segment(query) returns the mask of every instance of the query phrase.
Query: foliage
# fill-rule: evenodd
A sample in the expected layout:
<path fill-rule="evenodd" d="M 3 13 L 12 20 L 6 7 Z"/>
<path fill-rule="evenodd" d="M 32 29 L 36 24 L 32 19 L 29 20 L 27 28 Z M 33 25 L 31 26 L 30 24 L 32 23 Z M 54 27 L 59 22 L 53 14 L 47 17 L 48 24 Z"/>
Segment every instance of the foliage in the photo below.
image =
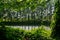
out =
<path fill-rule="evenodd" d="M 0 22 L 3 21 L 3 18 L 6 18 L 7 21 L 11 21 L 9 19 L 13 19 L 14 21 L 17 21 L 18 20 L 18 18 L 14 20 L 14 17 L 11 17 L 10 12 L 11 14 L 14 14 L 14 12 L 16 13 L 15 11 L 19 12 L 23 11 L 28 8 L 34 12 L 36 8 L 36 7 L 41 6 L 41 18 L 42 18 L 42 15 L 44 15 L 44 14 L 42 14 L 43 12 L 42 11 L 44 11 L 45 10 L 46 11 L 47 10 L 47 7 L 50 7 L 45 4 L 51 5 L 48 3 L 50 0 L 0 0 L 0 12 L 1 14 L 0 14 L 0 17 L 1 19 L 0 20 Z M 5 27 L 4 26 L 0 28 L 0 40 L 25 40 L 26 39 L 26 40 L 53 40 L 53 39 L 50 39 L 49 35 L 50 36 L 50 32 L 45 30 L 44 28 L 41 28 L 41 29 L 37 29 L 31 32 L 27 32 L 23 30 L 20 30 L 20 29 L 14 29 L 14 28 Z M 43 23 L 42 24 L 47 25 L 47 24 L 44 23 L 47 23 L 46 21 L 43 21 Z M 60 15 L 58 14 L 59 16 L 56 16 L 57 18 L 56 19 L 59 18 Z M 55 21 L 53 20 L 54 23 L 51 24 L 53 26 L 52 24 L 54 24 L 55 25 Z M 29 24 L 29 22 L 25 21 L 27 25 L 27 23 Z M 38 21 L 39 26 L 41 23 Z M 58 11 L 58 9 L 60 10 L 58 7 L 56 11 Z M 6 23 L 6 24 L 11 24 L 11 23 Z M 48 24 L 50 24 L 50 20 Z M 33 19 L 31 22 L 34 21 Z M 60 7 L 59 5 L 56 5 Z M 45 7 L 42 9 L 42 7 Z M 22 14 L 25 14 L 25 13 L 22 13 Z M 8 16 L 5 16 L 7 14 Z M 7 19 L 6 17 L 8 17 Z M 32 23 L 33 25 L 34 23 Z M 14 11 L 12 12 L 12 11 Z M 39 14 L 37 16 L 38 16 Z M 49 9 L 49 8 L 48 8 Z M 57 12 L 58 13 L 58 12 Z M 47 14 L 47 13 L 46 13 Z M 15 14 L 16 15 L 16 14 Z M 10 17 L 10 18 L 9 17 Z M 58 19 L 59 20 L 59 19 Z M 20 21 L 20 20 L 19 20 Z M 23 22 L 24 23 L 24 22 Z M 13 24 L 13 23 L 12 23 Z M 31 23 L 30 23 L 31 24 Z M 39 24 L 40 23 L 40 24 Z M 0 24 L 1 25 L 1 24 Z M 47 37 L 48 36 L 48 37 Z M 4 38 L 4 39 L 3 39 Z"/>
<path fill-rule="evenodd" d="M 50 26 L 52 30 L 56 24 L 55 25 L 56 21 L 56 13 L 55 12 L 53 16 L 52 17 Z"/>
<path fill-rule="evenodd" d="M 55 14 L 53 21 L 51 22 L 53 22 L 51 26 L 52 26 L 52 34 L 51 34 L 53 38 L 57 38 L 55 39 L 58 40 L 60 39 L 60 30 L 59 32 L 60 28 L 60 0 L 58 0 L 55 5 L 55 12 L 54 16 Z"/>
<path fill-rule="evenodd" d="M 5 9 L 10 9 L 15 10 L 19 11 L 17 10 L 22 10 L 29 7 L 33 10 L 34 9 L 36 9 L 34 8 L 38 6 L 36 5 L 41 5 L 42 3 L 46 3 L 46 0 L 36 0 L 38 1 L 34 0 L 0 0 L 0 5 L 1 7 L 0 6 L 1 11 L 3 7 L 4 8 L 3 11 Z M 3 5 L 2 6 L 2 4 L 3 4 Z"/>
<path fill-rule="evenodd" d="M 41 25 L 41 22 L 43 22 L 42 24 L 44 25 L 49 25 L 50 24 L 50 19 L 51 19 L 52 13 L 51 13 L 52 12 L 51 9 L 53 4 L 52 3 L 51 0 L 0 0 L 0 6 L 1 8 L 0 8 L 0 22 L 4 22 L 5 21 L 5 22 L 9 22 L 9 23 L 4 23 L 8 25 L 8 24 L 13 24 L 13 23 L 10 23 L 11 22 L 13 21 L 13 22 L 20 22 L 21 23 L 23 21 L 23 23 L 25 23 L 25 24 L 32 24 L 33 25 L 34 24 L 35 25 L 35 24 Z M 38 21 L 34 24 L 34 21 L 33 20 Z M 41 21 L 41 20 L 44 20 L 44 21 Z M 50 13 L 47 12 L 49 11 Z M 28 20 L 26 21 L 26 20 Z M 51 8 L 50 8 L 51 7 Z M 21 21 L 21 22 L 20 22 Z M 25 22 L 26 22 L 26 23 Z M 29 22 L 30 22 L 30 23 Z M 46 24 L 47 23 L 47 24 Z"/>
<path fill-rule="evenodd" d="M 45 30 L 42 26 L 41 28 L 29 31 L 26 31 L 25 29 L 25 31 L 21 29 L 16 28 L 6 27 L 4 28 L 0 27 L 0 40 L 54 40 L 48 35 L 50 35 L 48 30 Z M 2 30 L 3 28 L 3 32 Z"/>

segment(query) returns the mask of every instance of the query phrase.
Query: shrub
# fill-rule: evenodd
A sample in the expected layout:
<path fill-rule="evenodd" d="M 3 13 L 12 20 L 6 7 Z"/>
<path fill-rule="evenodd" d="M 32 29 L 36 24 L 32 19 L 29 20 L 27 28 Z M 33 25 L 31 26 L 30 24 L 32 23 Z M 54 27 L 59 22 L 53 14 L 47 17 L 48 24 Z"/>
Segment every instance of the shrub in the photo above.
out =
<path fill-rule="evenodd" d="M 60 39 L 60 4 L 59 0 L 55 3 L 55 14 L 53 15 L 55 15 L 53 20 L 51 24 L 52 28 L 52 34 L 51 35 L 52 37 L 57 39 L 58 40 Z"/>
<path fill-rule="evenodd" d="M 34 30 L 28 31 L 17 28 L 6 27 L 4 28 L 0 27 L 0 33 L 1 37 L 0 35 L 0 40 L 54 40 L 52 38 L 48 36 L 49 34 L 49 32 L 42 27 Z M 1 34 L 2 34 L 2 35 L 1 36 Z"/>

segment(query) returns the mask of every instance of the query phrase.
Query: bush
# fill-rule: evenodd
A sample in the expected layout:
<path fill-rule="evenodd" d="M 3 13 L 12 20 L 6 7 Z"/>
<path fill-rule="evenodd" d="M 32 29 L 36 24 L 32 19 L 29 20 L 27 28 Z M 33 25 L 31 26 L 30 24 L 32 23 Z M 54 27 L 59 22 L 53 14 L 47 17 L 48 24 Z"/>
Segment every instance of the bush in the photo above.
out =
<path fill-rule="evenodd" d="M 49 35 L 49 31 L 45 30 L 42 26 L 41 28 L 29 31 L 24 30 L 16 28 L 6 27 L 4 28 L 0 27 L 0 40 L 52 40 L 51 36 L 50 38 Z"/>
<path fill-rule="evenodd" d="M 55 3 L 55 13 L 53 17 L 54 17 L 52 23 L 51 22 L 52 30 L 52 34 L 51 35 L 52 37 L 58 39 L 56 40 L 60 40 L 60 4 L 59 0 Z"/>

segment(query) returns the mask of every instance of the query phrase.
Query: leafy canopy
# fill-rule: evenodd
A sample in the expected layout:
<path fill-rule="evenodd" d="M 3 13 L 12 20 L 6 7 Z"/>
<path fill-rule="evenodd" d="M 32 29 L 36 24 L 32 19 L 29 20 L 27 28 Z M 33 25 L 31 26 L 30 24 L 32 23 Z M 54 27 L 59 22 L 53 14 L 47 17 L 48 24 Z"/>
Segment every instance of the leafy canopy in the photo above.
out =
<path fill-rule="evenodd" d="M 24 10 L 26 8 L 31 8 L 29 9 L 34 10 L 37 6 L 41 5 L 44 6 L 44 4 L 49 0 L 0 0 L 0 11 L 4 10 L 5 9 L 15 10 L 19 11 L 20 10 Z"/>

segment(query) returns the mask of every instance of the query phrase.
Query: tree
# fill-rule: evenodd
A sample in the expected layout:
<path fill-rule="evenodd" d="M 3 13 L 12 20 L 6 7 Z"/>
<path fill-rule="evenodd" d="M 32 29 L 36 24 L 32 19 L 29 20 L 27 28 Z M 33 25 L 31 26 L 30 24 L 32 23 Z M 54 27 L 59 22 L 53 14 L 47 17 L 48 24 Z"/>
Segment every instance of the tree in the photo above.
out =
<path fill-rule="evenodd" d="M 0 12 L 3 12 L 0 15 L 3 15 L 3 16 L 0 16 L 0 20 L 2 18 L 2 20 L 1 21 L 3 21 L 3 18 L 5 18 L 5 20 L 7 20 L 7 22 L 9 21 L 10 22 L 13 21 L 14 22 L 19 20 L 20 21 L 19 19 L 22 19 L 19 17 L 19 19 L 18 19 L 18 12 L 21 12 L 22 11 L 23 13 L 20 14 L 24 16 L 25 14 L 30 14 L 30 10 L 31 10 L 31 13 L 32 15 L 31 16 L 35 16 L 35 13 L 33 14 L 33 12 L 37 12 L 36 14 L 38 15 L 36 15 L 36 19 L 40 20 L 39 19 L 42 19 L 43 20 L 42 18 L 43 18 L 42 16 L 44 16 L 43 13 L 44 10 L 46 11 L 45 9 L 47 9 L 48 8 L 47 3 L 50 3 L 50 0 L 1 0 L 0 5 L 1 8 L 0 8 Z M 3 17 L 5 14 L 7 14 L 7 16 Z M 23 11 L 25 11 L 26 8 L 27 12 L 23 12 Z M 39 6 L 39 7 L 37 11 L 36 9 Z M 14 17 L 16 13 L 16 17 Z M 30 19 L 29 15 L 28 18 Z M 31 18 L 35 19 L 34 17 Z M 51 5 L 51 4 L 48 4 L 48 5 Z M 48 14 L 45 12 L 45 14 Z M 14 16 L 12 14 L 14 14 Z M 41 8 L 40 8 L 41 5 Z M 29 10 L 28 10 L 29 7 Z M 6 10 L 8 10 L 6 11 Z M 2 5 L 3 4 L 3 5 Z M 17 13 L 16 12 L 17 12 Z M 28 12 L 28 13 L 27 13 Z M 41 13 L 40 12 L 41 12 Z M 41 14 L 41 15 L 40 14 Z M 24 18 L 24 17 L 23 18 Z"/>
<path fill-rule="evenodd" d="M 55 13 L 53 17 L 53 20 L 51 24 L 52 27 L 52 34 L 51 34 L 53 38 L 57 38 L 57 40 L 59 40 L 60 39 L 60 0 L 57 1 L 55 5 Z M 59 39 L 58 38 L 59 38 Z"/>

